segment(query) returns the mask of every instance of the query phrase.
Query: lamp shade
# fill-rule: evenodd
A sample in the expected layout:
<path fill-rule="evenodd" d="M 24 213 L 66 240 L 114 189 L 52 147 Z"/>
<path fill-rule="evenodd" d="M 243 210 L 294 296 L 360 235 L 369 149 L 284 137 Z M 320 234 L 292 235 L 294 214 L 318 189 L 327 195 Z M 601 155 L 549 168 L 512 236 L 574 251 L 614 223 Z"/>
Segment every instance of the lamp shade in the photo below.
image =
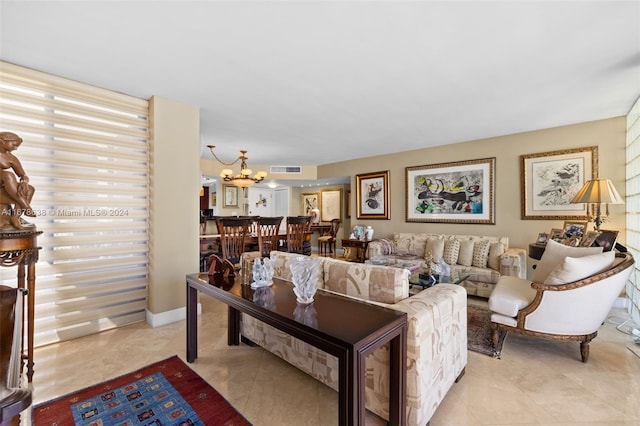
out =
<path fill-rule="evenodd" d="M 620 204 L 624 204 L 624 201 L 617 191 L 612 183 L 609 179 L 596 179 L 587 181 L 584 185 L 571 201 L 571 203 L 597 203 Z"/>

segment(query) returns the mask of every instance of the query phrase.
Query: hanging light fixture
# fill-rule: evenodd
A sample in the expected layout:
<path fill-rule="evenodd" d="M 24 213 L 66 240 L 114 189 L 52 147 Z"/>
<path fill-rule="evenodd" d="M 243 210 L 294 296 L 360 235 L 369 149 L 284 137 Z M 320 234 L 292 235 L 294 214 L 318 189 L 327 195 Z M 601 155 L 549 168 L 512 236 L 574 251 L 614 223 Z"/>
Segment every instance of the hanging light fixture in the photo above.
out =
<path fill-rule="evenodd" d="M 232 169 L 223 169 L 220 174 L 220 176 L 225 182 L 229 182 L 238 187 L 245 188 L 252 186 L 255 183 L 262 181 L 267 175 L 267 173 L 263 171 L 258 172 L 252 177 L 252 170 L 247 167 L 246 160 L 248 159 L 246 156 L 247 150 L 240 150 L 241 155 L 237 159 L 230 163 L 227 163 L 220 160 L 214 152 L 215 145 L 207 145 L 215 159 L 222 164 L 226 166 L 230 166 L 240 161 L 240 174 L 234 175 Z"/>

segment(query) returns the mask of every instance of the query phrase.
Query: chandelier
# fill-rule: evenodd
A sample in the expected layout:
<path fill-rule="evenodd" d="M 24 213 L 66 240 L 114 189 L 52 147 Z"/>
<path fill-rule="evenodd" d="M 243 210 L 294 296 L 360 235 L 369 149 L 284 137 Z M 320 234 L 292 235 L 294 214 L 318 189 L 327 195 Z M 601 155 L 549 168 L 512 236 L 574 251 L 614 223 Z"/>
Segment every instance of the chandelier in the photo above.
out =
<path fill-rule="evenodd" d="M 240 174 L 234 175 L 232 169 L 223 169 L 220 174 L 220 176 L 225 182 L 229 182 L 238 187 L 246 188 L 251 186 L 255 183 L 262 181 L 267 176 L 267 172 L 261 171 L 258 172 L 251 178 L 252 170 L 247 167 L 246 160 L 248 159 L 246 156 L 247 150 L 240 150 L 241 155 L 237 159 L 230 163 L 227 163 L 220 160 L 214 152 L 215 145 L 207 145 L 215 159 L 222 164 L 226 166 L 230 166 L 240 161 Z"/>

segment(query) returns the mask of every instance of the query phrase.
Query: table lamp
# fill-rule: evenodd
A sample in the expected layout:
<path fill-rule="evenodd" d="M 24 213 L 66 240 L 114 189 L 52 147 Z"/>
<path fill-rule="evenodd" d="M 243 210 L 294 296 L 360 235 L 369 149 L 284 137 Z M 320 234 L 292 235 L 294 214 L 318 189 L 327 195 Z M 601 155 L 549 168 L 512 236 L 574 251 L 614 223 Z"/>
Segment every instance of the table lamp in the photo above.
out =
<path fill-rule="evenodd" d="M 571 203 L 582 203 L 587 204 L 587 215 L 594 223 L 596 231 L 599 231 L 601 225 L 609 215 L 609 204 L 624 204 L 623 200 L 609 179 L 599 179 L 586 181 L 584 185 L 571 201 Z M 606 205 L 603 213 L 602 209 L 602 204 Z"/>

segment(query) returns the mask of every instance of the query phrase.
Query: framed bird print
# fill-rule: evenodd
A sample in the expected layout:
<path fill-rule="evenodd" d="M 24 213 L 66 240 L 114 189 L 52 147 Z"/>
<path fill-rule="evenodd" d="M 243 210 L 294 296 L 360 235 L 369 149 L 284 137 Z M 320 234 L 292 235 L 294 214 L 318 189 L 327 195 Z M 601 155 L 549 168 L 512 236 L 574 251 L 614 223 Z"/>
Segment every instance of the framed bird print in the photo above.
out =
<path fill-rule="evenodd" d="M 361 174 L 356 175 L 357 219 L 390 219 L 389 206 L 389 171 L 382 171 L 373 173 Z"/>

